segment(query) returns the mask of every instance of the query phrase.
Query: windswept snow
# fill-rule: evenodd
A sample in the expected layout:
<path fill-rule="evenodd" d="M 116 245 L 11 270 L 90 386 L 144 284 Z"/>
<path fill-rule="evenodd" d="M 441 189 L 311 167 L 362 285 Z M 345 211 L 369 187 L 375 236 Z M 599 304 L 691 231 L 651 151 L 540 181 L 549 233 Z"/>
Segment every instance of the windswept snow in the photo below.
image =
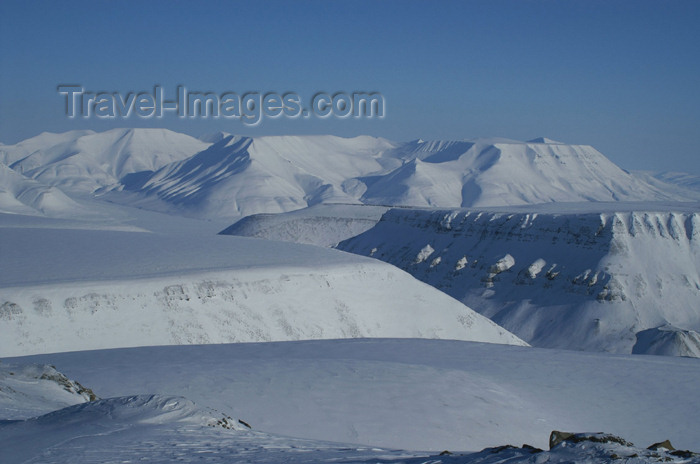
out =
<path fill-rule="evenodd" d="M 660 188 L 668 190 L 676 189 L 686 196 L 690 192 L 694 193 L 696 198 L 700 199 L 700 176 L 681 172 L 667 171 L 663 172 L 633 171 L 632 174 L 650 184 L 659 186 Z"/>
<path fill-rule="evenodd" d="M 159 442 L 159 435 L 167 433 L 172 443 L 177 436 L 185 444 L 188 432 L 192 431 L 195 435 L 209 428 L 229 430 L 242 430 L 246 427 L 231 417 L 200 407 L 182 397 L 154 395 L 137 395 L 99 400 L 67 407 L 39 417 L 18 421 L 0 423 L 0 438 L 2 445 L 0 456 L 4 462 L 25 462 L 33 460 L 44 463 L 61 462 L 109 462 L 122 453 L 138 459 L 150 453 L 140 453 L 140 446 L 148 448 L 148 443 L 140 442 L 144 438 L 155 443 L 156 448 L 164 445 Z M 170 455 L 174 462 L 183 454 L 181 448 Z M 203 436 L 213 440 L 226 434 L 208 433 Z M 207 441 L 202 441 L 195 447 L 201 450 Z"/>
<path fill-rule="evenodd" d="M 0 162 L 9 165 L 21 160 L 30 155 L 45 150 L 67 151 L 71 145 L 80 137 L 95 134 L 95 132 L 90 130 L 75 130 L 62 133 L 56 133 L 44 132 L 36 136 L 25 140 L 13 145 L 4 145 L 0 146 Z"/>
<path fill-rule="evenodd" d="M 414 450 L 478 451 L 484 447 L 526 443 L 546 450 L 550 431 L 603 430 L 644 446 L 668 439 L 679 449 L 700 450 L 697 384 L 700 380 L 699 359 L 590 353 L 441 340 L 401 340 L 363 339 L 193 346 L 170 346 L 67 353 L 8 360 L 14 363 L 53 363 L 67 375 L 92 388 L 103 397 L 151 393 L 185 396 L 196 403 L 245 420 L 254 430 L 294 437 Z"/>
<path fill-rule="evenodd" d="M 544 137 L 538 137 L 527 141 L 528 143 L 545 144 L 564 144 L 561 142 L 557 141 Z"/>

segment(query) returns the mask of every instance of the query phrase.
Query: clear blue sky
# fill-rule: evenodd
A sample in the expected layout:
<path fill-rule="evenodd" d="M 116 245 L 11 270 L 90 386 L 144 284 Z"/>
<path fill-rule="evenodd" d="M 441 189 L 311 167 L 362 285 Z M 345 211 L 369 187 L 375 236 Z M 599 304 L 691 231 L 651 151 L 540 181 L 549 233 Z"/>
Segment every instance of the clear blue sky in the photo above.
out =
<path fill-rule="evenodd" d="M 102 130 L 114 127 L 165 127 L 194 135 L 221 130 L 249 135 L 294 134 L 378 135 L 396 140 L 425 139 L 460 139 L 481 136 L 500 136 L 523 140 L 540 136 L 594 146 L 626 169 L 683 170 L 700 174 L 700 1 L 597 1 L 593 0 L 440 2 L 416 1 L 272 1 L 250 2 L 208 1 L 98 1 L 46 2 L 3 0 L 0 4 L 0 142 L 13 143 L 44 131 L 58 132 L 79 128 Z M 385 96 L 387 113 L 384 120 L 274 119 L 252 128 L 234 120 L 181 120 L 174 116 L 147 120 L 132 117 L 126 120 L 66 119 L 57 84 L 76 83 L 90 90 L 116 92 L 145 91 L 160 83 L 170 93 L 181 83 L 190 89 L 215 92 L 294 91 L 306 97 L 318 91 L 379 91 Z"/>

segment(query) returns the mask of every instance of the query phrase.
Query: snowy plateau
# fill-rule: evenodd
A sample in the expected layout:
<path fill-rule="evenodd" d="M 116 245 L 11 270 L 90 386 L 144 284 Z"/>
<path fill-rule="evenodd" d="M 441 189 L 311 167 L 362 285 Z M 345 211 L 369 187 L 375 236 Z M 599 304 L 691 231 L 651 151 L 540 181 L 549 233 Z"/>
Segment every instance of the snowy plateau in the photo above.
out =
<path fill-rule="evenodd" d="M 294 136 L 242 137 L 219 132 L 198 139 L 164 129 L 117 129 L 101 132 L 44 133 L 13 145 L 0 144 L 0 463 L 251 462 L 326 463 L 700 462 L 700 312 L 700 181 L 691 174 L 624 171 L 592 147 L 539 138 L 524 142 L 505 139 L 396 142 L 376 137 Z"/>

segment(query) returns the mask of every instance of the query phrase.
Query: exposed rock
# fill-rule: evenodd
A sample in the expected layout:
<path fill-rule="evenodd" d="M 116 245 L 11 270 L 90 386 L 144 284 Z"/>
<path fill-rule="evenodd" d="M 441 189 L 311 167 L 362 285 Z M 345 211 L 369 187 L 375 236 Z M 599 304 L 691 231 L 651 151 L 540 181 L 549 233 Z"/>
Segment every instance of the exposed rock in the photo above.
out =
<path fill-rule="evenodd" d="M 556 430 L 551 432 L 549 440 L 549 448 L 551 449 L 556 446 L 560 443 L 573 436 L 573 433 L 564 432 L 556 431 Z"/>
<path fill-rule="evenodd" d="M 69 379 L 63 374 L 56 370 L 55 366 L 44 366 L 44 372 L 39 377 L 39 379 L 53 381 L 62 386 L 65 391 L 85 397 L 89 401 L 95 401 L 100 398 L 89 388 L 86 388 L 78 382 Z"/>
<path fill-rule="evenodd" d="M 671 451 L 676 449 L 672 446 L 672 445 L 669 440 L 665 440 L 665 441 L 653 444 L 646 449 L 653 450 L 657 450 L 661 448 L 663 448 Z"/>
<path fill-rule="evenodd" d="M 550 436 L 550 449 L 551 449 L 563 442 L 566 442 L 574 444 L 583 442 L 602 443 L 614 443 L 630 447 L 634 446 L 632 443 L 627 441 L 620 437 L 614 435 L 602 433 L 576 433 L 578 434 L 557 431 L 553 431 Z"/>

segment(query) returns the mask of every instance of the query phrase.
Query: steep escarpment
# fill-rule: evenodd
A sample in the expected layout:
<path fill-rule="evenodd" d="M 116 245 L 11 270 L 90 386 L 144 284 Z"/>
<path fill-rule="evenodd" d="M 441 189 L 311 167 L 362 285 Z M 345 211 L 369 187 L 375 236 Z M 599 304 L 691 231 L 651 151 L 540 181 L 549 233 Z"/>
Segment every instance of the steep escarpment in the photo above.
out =
<path fill-rule="evenodd" d="M 103 230 L 0 227 L 0 242 L 14 245 L 0 249 L 0 356 L 135 346 L 371 337 L 416 337 L 455 339 L 520 344 L 524 342 L 456 300 L 416 280 L 404 272 L 383 263 L 319 247 L 238 237 L 177 235 Z"/>
<path fill-rule="evenodd" d="M 538 346 L 631 353 L 638 332 L 668 324 L 693 331 L 700 329 L 700 309 L 696 303 L 700 295 L 700 214 L 682 206 L 671 212 L 625 208 L 624 204 L 616 211 L 571 213 L 482 211 L 390 210 L 373 229 L 339 244 L 339 249 L 377 258 L 395 265 L 462 301 L 532 344 Z"/>

